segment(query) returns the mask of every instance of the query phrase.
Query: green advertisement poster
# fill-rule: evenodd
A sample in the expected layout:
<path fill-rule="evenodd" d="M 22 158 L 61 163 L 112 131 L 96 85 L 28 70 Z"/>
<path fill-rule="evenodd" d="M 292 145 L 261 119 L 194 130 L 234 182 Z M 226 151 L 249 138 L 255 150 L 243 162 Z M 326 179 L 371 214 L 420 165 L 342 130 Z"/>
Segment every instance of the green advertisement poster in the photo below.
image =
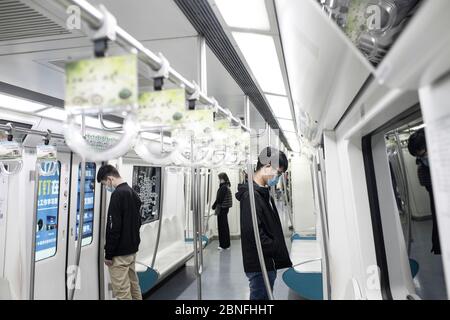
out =
<path fill-rule="evenodd" d="M 185 89 L 169 89 L 167 90 L 142 93 L 139 97 L 139 120 L 142 126 L 172 126 L 182 124 L 185 120 L 186 107 L 185 104 Z"/>
<path fill-rule="evenodd" d="M 66 65 L 66 80 L 65 107 L 75 111 L 87 113 L 91 110 L 97 114 L 99 110 L 106 111 L 118 111 L 129 110 L 137 105 L 138 97 L 137 60 L 137 55 L 124 55 L 71 62 Z"/>

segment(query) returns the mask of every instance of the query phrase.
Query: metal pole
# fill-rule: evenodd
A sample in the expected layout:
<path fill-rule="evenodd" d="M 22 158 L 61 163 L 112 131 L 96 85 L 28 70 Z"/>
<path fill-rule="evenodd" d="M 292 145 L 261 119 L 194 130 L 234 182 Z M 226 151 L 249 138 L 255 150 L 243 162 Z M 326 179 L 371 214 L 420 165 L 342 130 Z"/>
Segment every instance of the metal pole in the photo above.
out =
<path fill-rule="evenodd" d="M 326 300 L 330 299 L 331 293 L 329 264 L 328 257 L 328 237 L 327 222 L 325 214 L 325 210 L 323 200 L 323 191 L 318 174 L 317 158 L 314 156 L 313 165 L 315 169 L 314 171 L 315 175 L 314 175 L 316 183 L 319 207 L 320 217 L 321 223 L 322 237 L 324 252 L 324 256 L 322 261 L 325 261 L 326 275 L 327 279 L 326 284 L 326 290 L 324 290 Z"/>
<path fill-rule="evenodd" d="M 293 211 L 290 205 L 290 202 L 287 195 L 287 185 L 285 176 L 283 173 L 282 178 L 283 188 L 283 192 L 285 200 L 285 202 L 288 208 L 288 215 L 294 232 L 295 234 L 295 229 L 293 221 Z"/>
<path fill-rule="evenodd" d="M 34 180 L 35 184 L 34 189 L 34 197 L 33 212 L 31 240 L 31 250 L 30 273 L 30 281 L 29 296 L 29 300 L 34 300 L 35 278 L 35 268 L 36 260 L 35 262 L 36 244 L 36 236 L 37 216 L 38 206 L 39 184 L 39 167 L 40 165 L 38 161 L 36 161 Z"/>
<path fill-rule="evenodd" d="M 408 233 L 407 238 L 407 244 L 408 256 L 410 255 L 411 251 L 411 242 L 412 238 L 411 236 L 412 232 L 411 219 L 411 209 L 409 196 L 410 196 L 408 183 L 408 179 L 405 167 L 404 166 L 404 160 L 402 148 L 398 131 L 395 131 L 395 138 L 397 146 L 399 158 L 400 160 L 400 168 L 403 176 L 405 188 L 406 195 L 405 198 L 407 213 L 407 229 Z"/>
<path fill-rule="evenodd" d="M 202 221 L 203 211 L 204 205 L 203 207 L 202 194 L 202 176 L 201 169 L 197 169 L 197 190 L 198 188 L 197 197 L 197 204 L 198 202 L 197 209 L 198 207 L 197 214 L 197 227 L 198 229 L 196 233 L 197 237 L 196 236 L 196 241 L 198 241 L 199 255 L 199 268 L 198 272 L 200 276 L 201 276 L 203 268 L 203 238 L 202 240 L 203 232 Z M 201 285 L 200 287 L 200 293 L 201 291 Z"/>
<path fill-rule="evenodd" d="M 250 155 L 247 168 L 248 172 L 248 177 L 249 195 L 251 211 L 255 241 L 259 260 L 263 277 L 269 300 L 274 300 L 273 293 L 271 288 L 265 263 L 262 248 L 259 232 L 257 217 L 256 210 L 255 198 L 253 182 L 253 169 Z"/>
<path fill-rule="evenodd" d="M 80 200 L 79 220 L 77 242 L 76 258 L 75 263 L 76 268 L 74 269 L 76 272 L 74 278 L 73 288 L 71 288 L 70 295 L 70 300 L 74 299 L 75 292 L 75 288 L 79 274 L 80 260 L 81 256 L 82 242 L 84 222 L 85 197 L 86 170 L 86 161 L 83 157 L 81 163 L 81 170 L 79 186 L 80 190 L 80 197 L 79 202 Z M 85 130 L 86 132 L 85 123 L 85 117 L 86 116 L 82 115 L 82 121 L 81 125 L 82 135 L 85 136 Z"/>
<path fill-rule="evenodd" d="M 208 214 L 206 218 L 206 222 L 205 231 L 206 233 L 209 229 L 209 221 L 211 213 L 211 202 L 212 196 L 212 180 L 213 172 L 214 171 L 210 170 L 209 175 L 210 178 L 207 180 L 209 181 L 208 188 Z"/>
<path fill-rule="evenodd" d="M 191 198 L 193 210 L 193 240 L 194 254 L 195 274 L 197 282 L 197 296 L 198 300 L 201 300 L 201 276 L 199 273 L 199 262 L 198 241 L 197 237 L 198 225 L 198 200 L 197 202 L 198 194 L 197 181 L 199 177 L 198 177 L 196 173 L 196 169 L 193 165 L 194 157 L 193 159 L 194 153 L 194 149 L 193 136 L 191 136 L 191 184 L 192 194 Z"/>
<path fill-rule="evenodd" d="M 245 123 L 245 127 L 246 125 L 249 129 L 250 127 L 250 100 L 248 96 L 246 94 L 245 96 L 245 101 L 244 99 L 245 105 L 245 110 L 244 108 L 245 113 L 244 115 Z"/>
<path fill-rule="evenodd" d="M 130 35 L 124 30 L 118 26 L 116 26 L 116 42 L 123 47 L 134 48 L 138 52 L 138 56 L 141 61 L 149 66 L 156 71 L 160 70 L 164 62 L 159 57 L 149 50 L 141 43 Z M 92 29 L 99 29 L 102 25 L 104 21 L 104 17 L 102 12 L 85 0 L 54 0 L 66 8 L 72 5 L 77 6 L 81 11 L 81 18 L 89 24 Z M 196 92 L 196 86 L 183 77 L 171 67 L 169 69 L 169 80 L 179 86 L 183 86 L 189 95 Z M 214 100 L 210 98 L 202 91 L 198 100 L 205 105 L 214 105 Z M 222 113 L 227 114 L 226 110 L 218 105 L 217 107 L 218 111 Z M 232 116 L 229 116 L 233 122 L 240 123 L 239 119 Z M 247 131 L 251 130 L 242 124 L 241 125 L 242 128 Z"/>
<path fill-rule="evenodd" d="M 107 194 L 106 190 L 103 186 L 101 189 L 101 201 L 100 212 L 101 216 L 100 221 L 101 221 L 100 228 L 100 250 L 103 250 L 106 234 L 106 225 L 107 217 L 106 202 Z M 100 251 L 99 258 L 99 264 L 100 286 L 99 291 L 101 300 L 106 300 L 105 288 L 104 257 L 103 251 Z"/>
<path fill-rule="evenodd" d="M 151 264 L 151 268 L 154 269 L 155 262 L 160 240 L 161 229 L 163 221 L 163 209 L 164 193 L 165 171 L 165 167 L 161 167 L 161 186 L 160 193 L 161 195 L 159 201 L 159 213 L 158 211 L 159 217 L 159 221 L 157 235 L 156 243 Z"/>
<path fill-rule="evenodd" d="M 14 130 L 15 132 L 24 133 L 28 135 L 35 135 L 45 137 L 49 137 L 57 139 L 64 139 L 64 135 L 54 133 L 50 133 L 47 131 L 41 131 L 30 129 L 23 128 L 14 126 Z M 6 131 L 12 129 L 7 125 L 0 124 L 0 130 L 4 130 Z"/>

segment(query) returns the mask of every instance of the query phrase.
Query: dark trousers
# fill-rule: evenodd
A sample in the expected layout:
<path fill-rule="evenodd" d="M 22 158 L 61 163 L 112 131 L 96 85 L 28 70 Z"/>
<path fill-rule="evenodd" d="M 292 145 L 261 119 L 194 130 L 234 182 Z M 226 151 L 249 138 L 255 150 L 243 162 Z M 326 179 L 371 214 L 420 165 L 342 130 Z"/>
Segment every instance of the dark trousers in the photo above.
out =
<path fill-rule="evenodd" d="M 433 193 L 429 189 L 430 202 L 432 217 L 433 224 L 432 229 L 432 248 L 431 252 L 432 252 L 437 255 L 440 255 L 441 253 L 440 243 L 438 231 L 438 226 L 437 222 L 435 206 Z"/>
<path fill-rule="evenodd" d="M 219 244 L 221 248 L 225 249 L 230 247 L 230 234 L 228 220 L 227 216 L 229 211 L 229 208 L 221 208 L 219 213 L 217 217 L 218 225 Z"/>
<path fill-rule="evenodd" d="M 250 291 L 250 300 L 267 300 L 269 299 L 264 281 L 262 272 L 254 272 L 250 273 L 245 273 L 249 281 Z M 274 283 L 277 276 L 277 271 L 268 271 L 268 277 L 272 292 L 273 290 Z"/>

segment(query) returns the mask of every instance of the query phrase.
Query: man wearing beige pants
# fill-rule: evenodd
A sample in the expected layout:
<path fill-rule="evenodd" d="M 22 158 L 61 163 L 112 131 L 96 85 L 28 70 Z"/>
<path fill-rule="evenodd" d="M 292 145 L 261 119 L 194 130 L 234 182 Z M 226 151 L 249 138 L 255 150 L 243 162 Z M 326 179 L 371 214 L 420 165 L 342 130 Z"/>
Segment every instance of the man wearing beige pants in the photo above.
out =
<path fill-rule="evenodd" d="M 110 165 L 105 165 L 100 168 L 97 177 L 97 181 L 105 185 L 108 191 L 112 193 L 108 211 L 108 219 L 106 229 L 105 256 L 105 264 L 108 266 L 113 290 L 113 296 L 119 300 L 142 300 L 141 292 L 137 275 L 135 269 L 136 254 L 140 243 L 140 234 L 141 218 L 140 213 L 141 201 L 138 195 L 120 176 L 116 168 Z"/>

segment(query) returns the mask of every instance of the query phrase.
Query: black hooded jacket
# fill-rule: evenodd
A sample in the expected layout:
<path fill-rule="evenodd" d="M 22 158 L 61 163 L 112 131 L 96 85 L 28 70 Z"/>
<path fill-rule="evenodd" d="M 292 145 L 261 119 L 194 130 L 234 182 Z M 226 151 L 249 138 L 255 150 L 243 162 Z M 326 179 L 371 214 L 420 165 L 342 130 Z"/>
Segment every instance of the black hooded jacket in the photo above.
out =
<path fill-rule="evenodd" d="M 268 188 L 262 187 L 254 183 L 256 212 L 258 220 L 258 226 L 266 267 L 269 272 L 277 269 L 290 268 L 292 265 L 286 245 L 279 215 Z M 241 238 L 242 249 L 244 269 L 245 272 L 261 272 L 255 241 L 251 214 L 248 184 L 238 184 L 238 191 L 235 198 L 240 202 L 240 216 Z"/>

